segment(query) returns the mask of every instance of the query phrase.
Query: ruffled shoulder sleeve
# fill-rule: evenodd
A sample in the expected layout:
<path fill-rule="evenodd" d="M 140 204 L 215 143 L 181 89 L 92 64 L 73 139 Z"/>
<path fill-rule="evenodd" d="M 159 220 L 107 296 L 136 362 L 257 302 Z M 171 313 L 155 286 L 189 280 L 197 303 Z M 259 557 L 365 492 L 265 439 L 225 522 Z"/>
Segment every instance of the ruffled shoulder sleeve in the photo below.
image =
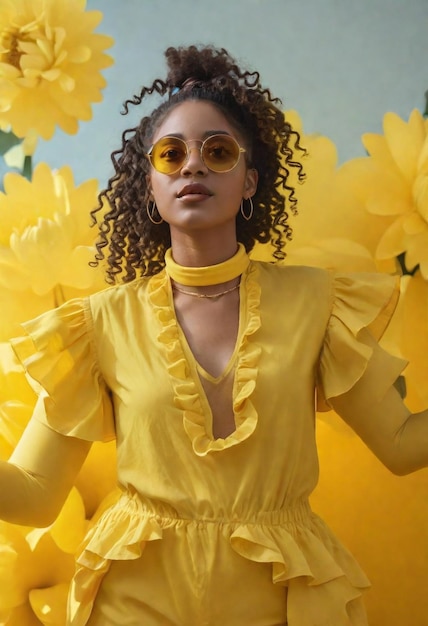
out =
<path fill-rule="evenodd" d="M 94 344 L 92 318 L 90 311 L 89 299 L 74 299 L 23 324 L 25 335 L 11 340 L 12 347 L 25 370 L 31 385 L 42 398 L 34 417 L 59 433 L 91 441 L 107 441 L 115 438 L 113 411 L 109 391 L 99 370 Z"/>
<path fill-rule="evenodd" d="M 380 347 L 378 342 L 389 324 L 399 299 L 399 279 L 385 274 L 371 274 L 367 273 L 353 274 L 331 273 L 330 314 L 320 358 L 318 377 L 318 410 L 329 410 L 331 398 L 346 394 L 363 376 L 372 361 L 371 378 L 365 387 L 365 393 L 369 394 L 368 400 L 379 401 L 383 396 L 389 387 L 394 384 L 407 363 L 403 360 L 387 353 Z"/>

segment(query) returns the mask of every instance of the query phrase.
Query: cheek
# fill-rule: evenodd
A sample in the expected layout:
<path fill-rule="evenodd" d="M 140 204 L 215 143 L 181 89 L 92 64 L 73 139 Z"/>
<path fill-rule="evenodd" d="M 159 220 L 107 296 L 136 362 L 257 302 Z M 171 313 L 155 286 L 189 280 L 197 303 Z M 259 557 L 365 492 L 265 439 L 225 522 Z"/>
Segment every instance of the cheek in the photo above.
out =
<path fill-rule="evenodd" d="M 149 184 L 149 188 L 151 191 L 151 195 L 155 197 L 161 197 L 163 193 L 165 193 L 166 186 L 165 185 L 165 181 L 159 180 L 159 175 L 154 174 L 150 175 Z"/>
<path fill-rule="evenodd" d="M 165 219 L 172 204 L 174 199 L 174 191 L 170 183 L 169 177 L 164 176 L 163 174 L 151 174 L 150 181 L 151 199 L 155 202 L 159 212 Z"/>
<path fill-rule="evenodd" d="M 151 193 L 155 192 L 157 185 L 156 176 L 152 173 L 147 176 L 147 185 L 150 192 Z"/>

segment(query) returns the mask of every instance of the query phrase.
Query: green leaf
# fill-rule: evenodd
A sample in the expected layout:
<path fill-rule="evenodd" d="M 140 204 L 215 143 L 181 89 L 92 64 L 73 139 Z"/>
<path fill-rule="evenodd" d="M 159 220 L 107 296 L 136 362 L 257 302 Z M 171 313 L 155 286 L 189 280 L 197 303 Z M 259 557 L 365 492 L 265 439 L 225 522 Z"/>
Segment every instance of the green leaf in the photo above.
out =
<path fill-rule="evenodd" d="M 32 176 L 33 167 L 32 166 L 32 157 L 30 156 L 26 156 L 24 162 L 24 166 L 22 171 L 22 175 L 29 180 L 31 180 Z"/>
<path fill-rule="evenodd" d="M 18 137 L 11 132 L 5 132 L 0 130 L 0 155 L 4 155 L 9 149 L 18 144 L 22 142 L 22 139 Z"/>

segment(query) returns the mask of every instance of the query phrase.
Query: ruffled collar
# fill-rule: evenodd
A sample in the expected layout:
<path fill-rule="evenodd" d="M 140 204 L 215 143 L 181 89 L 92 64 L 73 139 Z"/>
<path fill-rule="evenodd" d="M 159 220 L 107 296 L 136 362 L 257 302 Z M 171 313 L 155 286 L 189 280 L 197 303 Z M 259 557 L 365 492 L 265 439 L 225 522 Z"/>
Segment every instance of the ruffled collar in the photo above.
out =
<path fill-rule="evenodd" d="M 250 261 L 244 246 L 239 243 L 238 250 L 234 256 L 221 263 L 213 265 L 200 267 L 190 267 L 179 265 L 174 261 L 171 248 L 168 249 L 165 254 L 165 261 L 166 271 L 170 278 L 183 285 L 190 286 L 205 286 L 218 284 L 227 282 L 236 278 L 244 273 L 248 267 Z"/>

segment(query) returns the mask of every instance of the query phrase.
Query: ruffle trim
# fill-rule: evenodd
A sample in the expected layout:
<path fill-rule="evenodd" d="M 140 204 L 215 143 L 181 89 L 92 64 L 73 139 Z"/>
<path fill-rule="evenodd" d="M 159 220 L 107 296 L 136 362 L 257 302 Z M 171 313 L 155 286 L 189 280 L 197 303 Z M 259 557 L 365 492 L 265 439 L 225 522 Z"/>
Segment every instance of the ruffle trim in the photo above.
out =
<path fill-rule="evenodd" d="M 58 433 L 92 441 L 98 440 L 107 441 L 115 438 L 113 412 L 107 389 L 98 367 L 92 345 L 88 324 L 91 316 L 85 312 L 86 301 L 82 299 L 74 299 L 23 324 L 26 336 L 11 339 L 11 344 L 28 375 L 30 383 L 36 392 L 42 395 L 45 409 L 45 415 L 37 414 L 38 418 Z"/>
<path fill-rule="evenodd" d="M 287 586 L 288 626 L 368 626 L 361 598 L 363 590 L 370 586 L 369 581 L 352 556 L 334 536 L 320 518 L 311 512 L 309 505 L 305 502 L 288 511 L 262 514 L 263 520 L 246 523 L 222 523 L 223 528 L 230 526 L 229 537 L 231 548 L 242 557 L 251 561 L 272 564 L 272 579 L 274 584 Z M 183 524 L 199 523 L 204 520 L 184 520 L 165 516 L 144 505 L 137 495 L 130 496 L 125 494 L 117 504 L 105 512 L 86 538 L 84 550 L 77 559 L 77 570 L 72 583 L 69 599 L 69 626 L 84 626 L 89 619 L 97 592 L 103 578 L 113 560 L 130 560 L 139 558 L 143 552 L 146 542 L 162 539 L 163 529 Z M 217 522 L 205 521 L 209 525 Z"/>
<path fill-rule="evenodd" d="M 254 525 L 242 524 L 232 533 L 230 541 L 233 549 L 243 557 L 256 562 L 272 563 L 272 579 L 275 584 L 287 586 L 287 623 L 292 626 L 368 626 L 362 598 L 362 592 L 370 586 L 370 582 L 353 557 L 334 536 L 320 518 L 310 512 L 310 516 L 304 521 L 291 521 L 276 525 Z"/>
<path fill-rule="evenodd" d="M 88 534 L 85 539 L 81 554 L 76 559 L 77 567 L 70 589 L 68 605 L 68 618 L 67 625 L 74 626 L 84 626 L 89 619 L 97 593 L 103 577 L 108 571 L 111 561 L 122 560 L 133 560 L 139 558 L 143 551 L 145 542 L 162 539 L 162 529 L 155 516 L 151 516 L 143 507 L 140 499 L 136 496 L 125 495 L 114 505 L 105 512 Z"/>
<path fill-rule="evenodd" d="M 395 381 L 406 365 L 406 361 L 384 352 L 375 342 L 381 338 L 391 319 L 399 298 L 399 279 L 385 274 L 346 274 L 336 273 L 332 275 L 331 298 L 331 312 L 321 355 L 319 374 L 321 391 L 319 401 L 321 410 L 330 408 L 328 402 L 332 398 L 345 394 L 361 379 L 376 349 L 382 355 L 379 361 L 381 369 L 377 389 L 380 398 Z"/>
<path fill-rule="evenodd" d="M 220 451 L 240 443 L 252 435 L 257 425 L 258 416 L 251 397 L 255 389 L 261 348 L 250 339 L 259 328 L 261 323 L 259 310 L 260 296 L 260 288 L 256 279 L 257 268 L 251 263 L 241 280 L 241 289 L 246 289 L 247 307 L 246 327 L 242 334 L 236 362 L 235 380 L 233 405 L 236 427 L 235 431 L 225 438 L 214 439 L 208 425 L 197 387 L 189 368 L 180 341 L 177 321 L 169 300 L 169 279 L 164 271 L 150 279 L 149 296 L 153 309 L 161 327 L 158 337 L 159 342 L 163 345 L 167 360 L 167 367 L 173 383 L 175 405 L 183 412 L 183 426 L 192 443 L 193 451 L 199 456 L 204 456 L 210 452 Z"/>

